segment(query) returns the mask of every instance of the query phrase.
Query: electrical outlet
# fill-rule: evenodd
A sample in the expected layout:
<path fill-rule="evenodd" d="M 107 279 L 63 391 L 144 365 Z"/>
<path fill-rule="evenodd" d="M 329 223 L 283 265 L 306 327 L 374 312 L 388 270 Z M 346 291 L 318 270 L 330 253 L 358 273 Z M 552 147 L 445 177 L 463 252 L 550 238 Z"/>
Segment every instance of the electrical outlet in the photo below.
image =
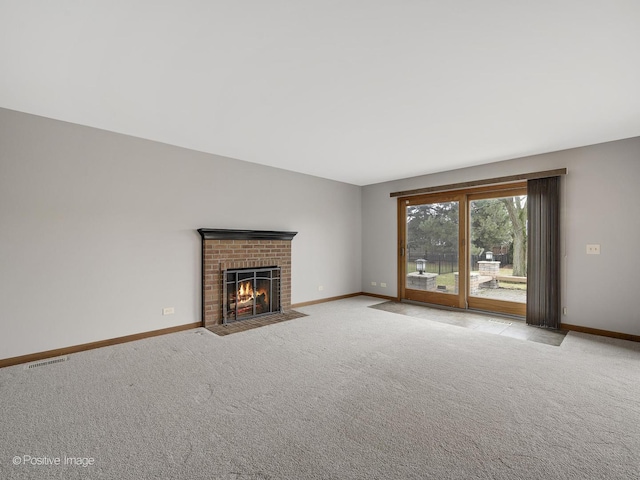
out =
<path fill-rule="evenodd" d="M 567 307 L 563 307 L 563 315 L 565 315 L 566 317 L 567 313 Z"/>
<path fill-rule="evenodd" d="M 600 245 L 598 244 L 587 244 L 586 249 L 586 253 L 592 255 L 599 255 L 600 253 Z"/>
<path fill-rule="evenodd" d="M 166 307 L 164 308 L 163 309 L 163 315 L 171 315 L 175 313 L 175 311 L 174 307 Z"/>
<path fill-rule="evenodd" d="M 325 290 L 324 289 L 324 288 L 321 284 L 319 287 L 318 285 L 318 290 L 321 291 Z"/>
<path fill-rule="evenodd" d="M 377 286 L 377 282 L 373 281 L 371 283 L 372 286 Z"/>
<path fill-rule="evenodd" d="M 387 284 L 386 283 L 382 283 L 379 285 L 383 288 L 386 288 L 387 286 Z"/>

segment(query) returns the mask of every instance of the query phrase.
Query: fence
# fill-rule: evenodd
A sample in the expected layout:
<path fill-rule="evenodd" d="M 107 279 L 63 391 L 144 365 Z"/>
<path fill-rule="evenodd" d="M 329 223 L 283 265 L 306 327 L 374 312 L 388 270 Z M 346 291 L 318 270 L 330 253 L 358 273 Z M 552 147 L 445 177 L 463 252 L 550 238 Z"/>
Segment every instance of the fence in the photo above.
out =
<path fill-rule="evenodd" d="M 408 258 L 409 262 L 413 263 L 419 258 L 427 260 L 426 272 L 431 273 L 443 274 L 452 273 L 458 271 L 458 254 L 432 253 L 431 254 L 419 255 L 411 254 Z"/>
<path fill-rule="evenodd" d="M 412 253 L 408 258 L 409 263 L 415 263 L 416 260 L 421 258 L 427 260 L 426 271 L 430 273 L 444 274 L 458 272 L 459 259 L 457 254 L 436 253 L 430 253 L 419 255 Z M 512 264 L 512 257 L 508 253 L 504 254 L 493 254 L 493 261 L 500 261 L 500 267 Z M 485 260 L 485 254 L 481 255 L 471 255 L 471 270 L 475 271 L 479 270 L 478 261 Z"/>

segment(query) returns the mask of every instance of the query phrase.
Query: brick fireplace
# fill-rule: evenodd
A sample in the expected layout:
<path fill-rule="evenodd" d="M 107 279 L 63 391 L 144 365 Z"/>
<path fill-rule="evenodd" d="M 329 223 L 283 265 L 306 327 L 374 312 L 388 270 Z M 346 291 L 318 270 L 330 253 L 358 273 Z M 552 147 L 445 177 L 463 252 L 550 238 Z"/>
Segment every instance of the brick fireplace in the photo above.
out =
<path fill-rule="evenodd" d="M 202 238 L 202 318 L 204 328 L 222 324 L 226 314 L 228 319 L 230 315 L 225 299 L 228 299 L 224 278 L 226 273 L 234 270 L 243 271 L 279 268 L 279 298 L 276 305 L 279 312 L 289 310 L 291 303 L 291 241 L 298 232 L 242 230 L 209 229 L 202 228 L 198 230 Z"/>

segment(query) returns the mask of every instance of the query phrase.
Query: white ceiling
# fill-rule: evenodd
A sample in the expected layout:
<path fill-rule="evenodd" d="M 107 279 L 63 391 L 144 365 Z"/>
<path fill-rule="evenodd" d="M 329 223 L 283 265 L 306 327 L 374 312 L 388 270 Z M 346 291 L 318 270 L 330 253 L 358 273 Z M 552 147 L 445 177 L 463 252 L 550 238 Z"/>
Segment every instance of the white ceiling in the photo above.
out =
<path fill-rule="evenodd" d="M 0 107 L 31 113 L 248 161 L 362 185 L 640 135 L 640 0 L 341 0 L 83 0 L 0 0 Z"/>

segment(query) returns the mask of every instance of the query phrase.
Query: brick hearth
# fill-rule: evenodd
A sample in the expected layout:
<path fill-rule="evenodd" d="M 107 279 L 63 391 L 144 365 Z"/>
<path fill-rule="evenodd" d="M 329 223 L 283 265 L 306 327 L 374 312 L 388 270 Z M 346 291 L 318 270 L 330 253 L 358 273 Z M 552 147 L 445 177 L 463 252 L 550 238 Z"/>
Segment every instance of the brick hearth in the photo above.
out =
<path fill-rule="evenodd" d="M 203 241 L 202 250 L 202 315 L 204 328 L 222 324 L 222 273 L 225 269 L 254 268 L 277 266 L 281 268 L 281 309 L 286 312 L 291 306 L 291 241 L 297 232 L 258 231 L 248 230 L 198 229 Z"/>

